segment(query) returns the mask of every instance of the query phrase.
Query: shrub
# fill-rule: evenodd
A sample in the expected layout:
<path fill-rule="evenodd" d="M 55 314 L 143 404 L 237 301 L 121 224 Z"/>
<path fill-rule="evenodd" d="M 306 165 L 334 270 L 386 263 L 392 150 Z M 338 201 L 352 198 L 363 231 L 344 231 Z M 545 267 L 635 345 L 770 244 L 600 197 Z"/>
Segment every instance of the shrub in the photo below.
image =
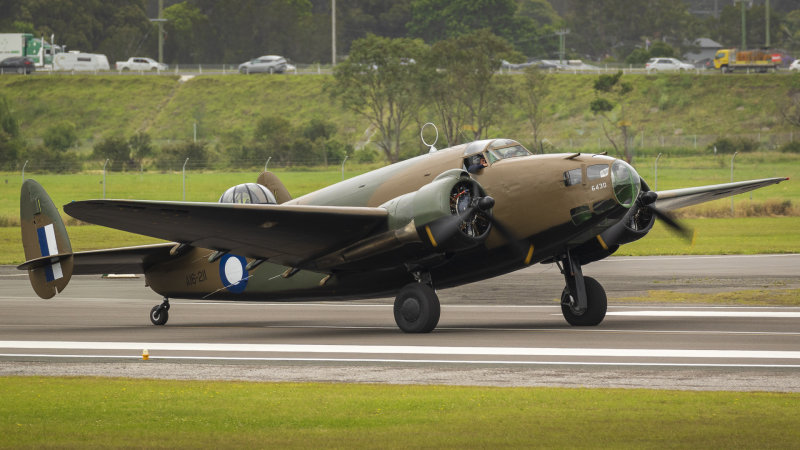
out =
<path fill-rule="evenodd" d="M 746 138 L 726 138 L 719 138 L 707 147 L 707 150 L 716 151 L 717 153 L 730 154 L 737 152 L 752 152 L 759 149 L 759 143 L 754 140 Z"/>
<path fill-rule="evenodd" d="M 800 141 L 793 141 L 788 143 L 787 143 L 780 147 L 780 150 L 785 153 L 800 153 Z"/>

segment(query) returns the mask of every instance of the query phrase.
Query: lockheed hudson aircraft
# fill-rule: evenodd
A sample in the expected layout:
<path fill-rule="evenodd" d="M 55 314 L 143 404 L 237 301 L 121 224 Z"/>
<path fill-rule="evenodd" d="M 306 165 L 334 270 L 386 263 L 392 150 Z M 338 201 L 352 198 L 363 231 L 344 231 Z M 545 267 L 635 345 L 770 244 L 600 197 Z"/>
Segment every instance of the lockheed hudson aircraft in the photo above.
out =
<path fill-rule="evenodd" d="M 64 204 L 63 211 L 78 220 L 171 241 L 163 244 L 73 252 L 58 210 L 38 182 L 25 180 L 21 194 L 22 237 L 27 261 L 18 268 L 28 271 L 33 290 L 44 299 L 65 289 L 72 274 L 144 273 L 146 285 L 165 298 L 149 312 L 152 324 L 163 325 L 168 321 L 169 298 L 263 301 L 293 301 L 320 298 L 339 300 L 395 295 L 394 315 L 398 327 L 406 333 L 432 332 L 440 318 L 440 305 L 435 289 L 457 286 L 512 272 L 535 263 L 557 263 L 565 278 L 560 307 L 567 322 L 577 326 L 595 326 L 604 319 L 607 306 L 605 290 L 595 279 L 583 275 L 582 266 L 612 255 L 620 246 L 646 236 L 657 218 L 680 231 L 686 231 L 666 215 L 668 211 L 778 183 L 788 178 L 773 178 L 655 192 L 627 162 L 604 155 L 582 153 L 533 155 L 515 140 L 489 139 L 451 147 L 378 169 L 294 199 L 275 175 L 264 171 L 257 181 L 232 187 L 215 203 L 126 200 L 85 200 Z"/>

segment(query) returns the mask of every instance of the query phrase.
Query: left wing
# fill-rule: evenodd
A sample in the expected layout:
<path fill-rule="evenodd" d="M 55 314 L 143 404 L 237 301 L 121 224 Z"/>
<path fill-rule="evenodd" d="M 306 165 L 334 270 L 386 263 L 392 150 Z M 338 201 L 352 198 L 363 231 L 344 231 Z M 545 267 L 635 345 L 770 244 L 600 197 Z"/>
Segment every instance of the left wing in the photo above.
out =
<path fill-rule="evenodd" d="M 342 248 L 354 242 L 387 229 L 388 212 L 384 208 L 283 205 L 208 203 L 127 200 L 89 200 L 64 204 L 64 211 L 75 218 L 95 224 L 203 248 L 225 251 L 252 258 L 265 259 L 284 265 L 295 267 L 302 266 L 304 262 Z"/>
<path fill-rule="evenodd" d="M 655 205 L 659 210 L 668 211 L 742 193 L 788 180 L 789 178 L 781 177 L 763 179 L 687 188 L 662 191 L 657 192 L 658 196 Z"/>

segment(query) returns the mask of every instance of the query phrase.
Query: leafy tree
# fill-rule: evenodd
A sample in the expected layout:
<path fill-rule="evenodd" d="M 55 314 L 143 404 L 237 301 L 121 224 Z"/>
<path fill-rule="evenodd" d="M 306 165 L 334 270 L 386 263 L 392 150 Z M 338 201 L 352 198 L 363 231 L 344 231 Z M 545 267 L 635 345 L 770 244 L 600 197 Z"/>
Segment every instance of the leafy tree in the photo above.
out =
<path fill-rule="evenodd" d="M 47 128 L 44 132 L 43 139 L 45 147 L 59 153 L 65 152 L 69 149 L 75 147 L 78 143 L 78 139 L 75 124 L 66 121 L 62 121 Z"/>
<path fill-rule="evenodd" d="M 487 137 L 489 128 L 495 124 L 506 103 L 512 102 L 513 96 L 513 86 L 509 76 L 497 74 L 503 59 L 513 59 L 519 57 L 508 42 L 486 30 L 480 30 L 470 34 L 438 42 L 432 46 L 430 59 L 425 63 L 432 68 L 440 67 L 440 71 L 432 70 L 429 82 L 424 84 L 426 97 L 433 102 L 441 123 L 444 135 L 450 145 Z"/>
<path fill-rule="evenodd" d="M 302 132 L 302 136 L 310 142 L 314 153 L 322 158 L 323 164 L 327 167 L 329 160 L 329 151 L 334 149 L 328 145 L 336 132 L 336 125 L 323 119 L 315 118 L 304 126 Z"/>
<path fill-rule="evenodd" d="M 543 71 L 533 66 L 529 66 L 525 70 L 520 92 L 516 95 L 520 102 L 523 110 L 531 126 L 535 143 L 538 148 L 540 153 L 544 153 L 541 138 L 541 128 L 546 119 L 545 108 L 545 97 L 549 94 L 551 77 Z"/>
<path fill-rule="evenodd" d="M 283 165 L 288 165 L 292 159 L 292 145 L 294 141 L 296 133 L 288 119 L 277 115 L 271 115 L 260 119 L 257 124 L 253 137 L 253 146 L 266 157 L 270 157 Z"/>
<path fill-rule="evenodd" d="M 182 168 L 188 157 L 189 159 L 188 164 L 192 167 L 203 167 L 208 163 L 209 155 L 207 145 L 204 141 L 192 142 L 187 141 L 173 144 L 163 147 L 155 159 L 155 163 L 158 168 L 164 170 L 178 170 Z"/>
<path fill-rule="evenodd" d="M 631 125 L 626 116 L 625 105 L 626 96 L 634 89 L 629 83 L 621 81 L 623 72 L 619 71 L 614 75 L 600 75 L 593 85 L 595 97 L 590 106 L 592 113 L 601 117 L 601 125 L 606 137 L 614 148 L 617 155 L 621 154 L 617 140 L 622 140 L 624 159 L 630 163 L 633 161 L 633 156 L 629 148 L 629 129 Z M 612 98 L 617 103 L 613 102 L 606 97 Z M 615 136 L 615 132 L 619 132 L 620 136 Z"/>
<path fill-rule="evenodd" d="M 138 132 L 128 140 L 128 146 L 130 147 L 131 155 L 138 162 L 140 169 L 143 167 L 143 159 L 153 154 L 153 149 L 150 136 L 145 132 Z"/>
<path fill-rule="evenodd" d="M 130 156 L 130 147 L 128 142 L 125 138 L 117 136 L 109 136 L 94 145 L 93 150 L 93 157 L 97 159 L 110 160 L 109 170 L 114 171 L 121 171 L 132 163 Z"/>
<path fill-rule="evenodd" d="M 670 45 L 662 41 L 657 41 L 652 44 L 649 50 L 651 57 L 676 57 L 677 55 L 675 49 Z"/>
<path fill-rule="evenodd" d="M 367 37 L 353 42 L 350 55 L 343 63 L 337 65 L 334 72 L 334 82 L 329 89 L 331 96 L 341 102 L 344 107 L 366 118 L 377 131 L 379 136 L 376 145 L 382 150 L 389 161 L 395 162 L 400 159 L 401 134 L 413 120 L 423 101 L 419 87 L 426 71 L 432 70 L 430 66 L 416 63 L 424 59 L 428 49 L 422 41 L 403 38 L 391 39 L 369 35 Z"/>

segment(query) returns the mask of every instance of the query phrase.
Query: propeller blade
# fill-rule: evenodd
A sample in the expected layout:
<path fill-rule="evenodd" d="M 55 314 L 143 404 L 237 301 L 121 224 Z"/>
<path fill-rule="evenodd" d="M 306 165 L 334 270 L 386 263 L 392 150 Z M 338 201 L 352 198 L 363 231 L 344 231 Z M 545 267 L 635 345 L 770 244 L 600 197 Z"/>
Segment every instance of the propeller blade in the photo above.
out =
<path fill-rule="evenodd" d="M 694 231 L 691 229 L 681 224 L 677 221 L 670 215 L 654 207 L 650 206 L 649 209 L 653 212 L 657 219 L 662 220 L 667 226 L 690 242 L 693 242 Z"/>

